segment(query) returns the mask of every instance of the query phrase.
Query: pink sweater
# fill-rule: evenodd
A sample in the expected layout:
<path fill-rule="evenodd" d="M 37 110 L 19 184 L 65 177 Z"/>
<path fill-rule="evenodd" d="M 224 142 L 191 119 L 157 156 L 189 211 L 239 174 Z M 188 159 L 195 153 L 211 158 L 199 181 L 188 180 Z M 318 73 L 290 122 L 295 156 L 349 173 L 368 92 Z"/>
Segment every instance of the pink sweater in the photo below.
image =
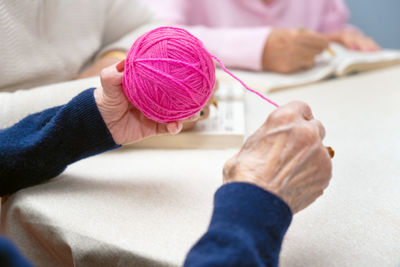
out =
<path fill-rule="evenodd" d="M 345 27 L 349 16 L 348 10 L 343 0 L 273 0 L 266 4 L 260 0 L 146 0 L 145 2 L 163 19 L 169 24 L 183 26 L 203 41 L 205 45 L 211 52 L 222 60 L 227 66 L 257 70 L 262 70 L 262 53 L 267 39 L 272 27 L 291 28 L 302 27 L 323 33 L 339 30 Z"/>

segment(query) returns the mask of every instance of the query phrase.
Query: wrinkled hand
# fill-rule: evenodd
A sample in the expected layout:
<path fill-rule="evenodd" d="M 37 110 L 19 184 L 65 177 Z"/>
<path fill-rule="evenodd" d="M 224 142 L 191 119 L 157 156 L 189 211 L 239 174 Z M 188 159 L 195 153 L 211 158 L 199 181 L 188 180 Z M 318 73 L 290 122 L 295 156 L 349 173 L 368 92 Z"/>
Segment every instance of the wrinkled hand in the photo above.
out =
<path fill-rule="evenodd" d="M 97 105 L 102 117 L 112 136 L 116 144 L 122 145 L 138 141 L 147 137 L 164 134 L 176 134 L 181 131 L 183 122 L 180 121 L 172 122 L 166 124 L 158 123 L 147 118 L 137 109 L 133 106 L 125 96 L 122 90 L 122 78 L 124 67 L 124 60 L 119 63 L 104 69 L 103 69 L 100 76 L 102 86 L 94 90 L 94 95 Z M 186 120 L 189 121 L 197 119 L 200 116 L 197 114 Z"/>
<path fill-rule="evenodd" d="M 335 42 L 336 42 L 343 45 L 349 49 L 363 51 L 363 52 L 370 51 L 376 51 L 380 50 L 380 48 L 374 40 L 355 30 L 349 29 L 345 29 L 335 33 L 329 34 L 327 36 L 330 41 Z"/>
<path fill-rule="evenodd" d="M 225 183 L 232 182 L 246 182 L 254 184 L 277 195 L 286 202 L 294 213 L 304 209 L 319 197 L 330 181 L 332 167 L 330 157 L 322 142 L 326 131 L 320 122 L 314 119 L 309 106 L 301 102 L 293 102 L 279 108 L 270 115 L 266 121 L 246 142 L 239 153 L 232 158 L 225 164 L 223 174 Z"/>
<path fill-rule="evenodd" d="M 263 69 L 269 71 L 288 74 L 311 68 L 314 65 L 315 57 L 329 47 L 329 40 L 323 35 L 308 30 L 294 29 L 273 29 L 270 34 L 266 43 L 263 54 Z"/>

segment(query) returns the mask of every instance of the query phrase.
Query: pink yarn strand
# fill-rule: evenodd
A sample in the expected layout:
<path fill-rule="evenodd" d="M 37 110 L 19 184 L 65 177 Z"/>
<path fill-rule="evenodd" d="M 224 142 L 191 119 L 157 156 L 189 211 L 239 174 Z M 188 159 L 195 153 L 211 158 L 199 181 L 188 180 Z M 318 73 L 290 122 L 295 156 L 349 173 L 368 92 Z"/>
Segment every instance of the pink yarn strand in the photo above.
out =
<path fill-rule="evenodd" d="M 241 80 L 228 70 L 224 65 L 220 59 L 215 56 L 211 54 L 209 55 L 216 60 L 222 69 L 223 70 L 228 74 L 235 79 L 247 90 L 257 95 L 271 104 L 278 108 L 280 106 L 260 93 L 250 88 Z"/>

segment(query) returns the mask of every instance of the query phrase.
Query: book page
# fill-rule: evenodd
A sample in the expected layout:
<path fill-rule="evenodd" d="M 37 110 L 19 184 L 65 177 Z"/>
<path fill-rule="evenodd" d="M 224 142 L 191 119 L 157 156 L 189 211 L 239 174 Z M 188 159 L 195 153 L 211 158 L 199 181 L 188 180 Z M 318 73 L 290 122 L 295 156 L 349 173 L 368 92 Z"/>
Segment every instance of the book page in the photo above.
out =
<path fill-rule="evenodd" d="M 322 55 L 316 58 L 316 62 L 314 67 L 308 70 L 292 74 L 281 74 L 269 72 L 255 72 L 239 70 L 233 70 L 232 72 L 248 86 L 253 89 L 264 93 L 276 90 L 304 85 L 316 82 L 324 79 L 334 74 L 336 68 L 331 55 L 328 53 Z M 232 81 L 237 82 L 234 79 L 220 69 L 217 69 L 217 77 L 222 81 Z"/>
<path fill-rule="evenodd" d="M 243 101 L 219 101 L 218 109 L 212 106 L 209 118 L 198 122 L 193 130 L 181 133 L 183 135 L 191 135 L 195 134 L 208 135 L 244 135 L 245 131 L 244 126 L 244 106 Z"/>
<path fill-rule="evenodd" d="M 195 134 L 210 135 L 221 134 L 225 135 L 234 134 L 244 135 L 244 103 L 243 99 L 244 95 L 244 90 L 241 85 L 232 83 L 220 82 L 215 95 L 218 101 L 218 108 L 212 105 L 210 107 L 210 115 L 207 119 L 198 122 L 193 130 L 181 134 Z"/>
<path fill-rule="evenodd" d="M 335 66 L 336 64 L 336 70 L 335 72 L 337 76 L 343 76 L 348 74 L 352 72 L 359 72 L 372 70 L 390 66 L 393 65 L 400 64 L 400 51 L 394 50 L 385 50 L 373 52 L 362 52 L 349 50 L 342 46 L 338 44 L 331 44 L 331 48 L 335 51 L 336 55 L 334 61 Z"/>
<path fill-rule="evenodd" d="M 219 100 L 217 101 L 236 101 L 243 100 L 244 98 L 244 94 L 245 88 L 244 88 L 238 83 L 233 83 L 222 81 L 218 82 L 218 86 L 214 96 Z"/>
<path fill-rule="evenodd" d="M 351 51 L 338 44 L 331 43 L 330 47 L 335 53 L 334 57 L 327 51 L 316 57 L 314 68 L 293 74 L 281 74 L 269 72 L 256 72 L 237 70 L 232 71 L 238 78 L 242 80 L 250 87 L 255 90 L 265 93 L 281 89 L 301 86 L 317 82 L 332 76 L 342 76 L 354 71 L 365 71 L 390 66 L 396 64 L 400 64 L 400 51 L 392 50 L 386 50 L 375 52 L 363 52 Z M 217 77 L 222 81 L 226 81 L 237 82 L 233 78 L 220 69 L 217 69 Z"/>

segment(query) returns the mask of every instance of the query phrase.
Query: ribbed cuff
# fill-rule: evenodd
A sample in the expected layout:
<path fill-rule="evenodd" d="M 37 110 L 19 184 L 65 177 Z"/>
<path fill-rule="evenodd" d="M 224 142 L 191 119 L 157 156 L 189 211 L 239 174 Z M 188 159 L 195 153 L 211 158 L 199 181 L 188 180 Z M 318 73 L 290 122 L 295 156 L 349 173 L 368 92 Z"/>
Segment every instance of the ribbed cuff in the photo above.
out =
<path fill-rule="evenodd" d="M 243 231 L 253 239 L 262 254 L 268 252 L 275 251 L 278 256 L 283 238 L 291 222 L 292 216 L 292 212 L 286 203 L 278 197 L 271 193 L 266 191 L 259 187 L 248 183 L 230 183 L 221 187 L 216 193 L 214 199 L 214 210 L 210 226 L 210 228 L 234 229 L 238 231 Z"/>
<path fill-rule="evenodd" d="M 93 92 L 95 88 L 91 88 L 84 91 L 75 97 L 66 105 L 62 108 L 61 115 L 57 119 L 64 121 L 56 124 L 70 128 L 62 132 L 68 135 L 63 136 L 64 140 L 63 143 L 68 146 L 67 152 L 70 152 L 70 161 L 68 164 L 89 156 L 93 155 L 112 149 L 119 147 L 114 141 L 98 109 L 95 101 Z"/>

